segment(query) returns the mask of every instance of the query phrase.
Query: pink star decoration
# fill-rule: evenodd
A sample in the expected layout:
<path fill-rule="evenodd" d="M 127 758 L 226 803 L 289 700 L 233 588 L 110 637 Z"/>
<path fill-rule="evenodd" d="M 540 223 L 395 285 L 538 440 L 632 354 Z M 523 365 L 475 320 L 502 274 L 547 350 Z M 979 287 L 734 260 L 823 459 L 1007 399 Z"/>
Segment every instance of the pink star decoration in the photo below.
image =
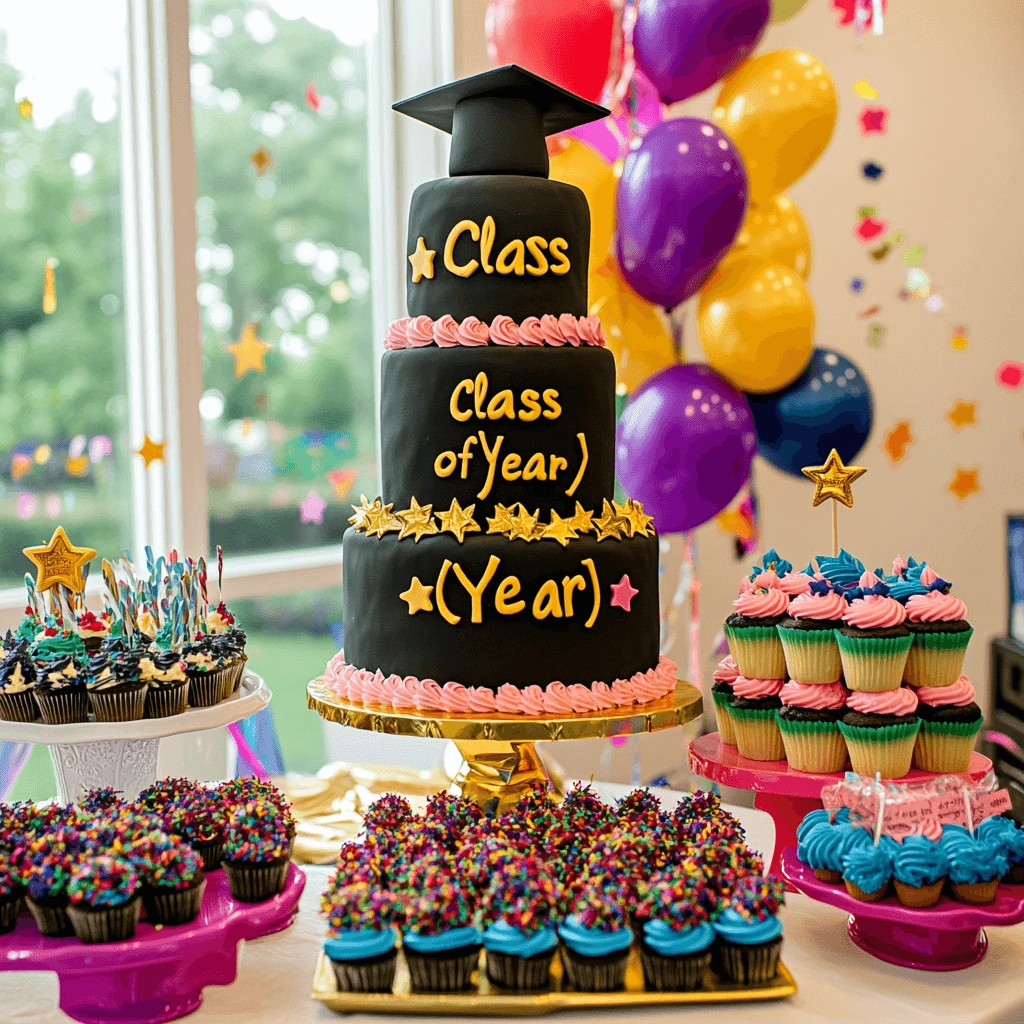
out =
<path fill-rule="evenodd" d="M 300 504 L 300 522 L 322 524 L 327 502 L 320 497 L 315 490 L 311 490 Z"/>
<path fill-rule="evenodd" d="M 631 586 L 628 574 L 624 574 L 619 582 L 610 586 L 613 595 L 610 603 L 612 607 L 619 607 L 627 612 L 631 612 L 631 599 L 640 592 Z"/>
<path fill-rule="evenodd" d="M 859 116 L 859 121 L 862 135 L 866 136 L 879 134 L 886 134 L 889 110 L 882 106 L 865 106 Z"/>

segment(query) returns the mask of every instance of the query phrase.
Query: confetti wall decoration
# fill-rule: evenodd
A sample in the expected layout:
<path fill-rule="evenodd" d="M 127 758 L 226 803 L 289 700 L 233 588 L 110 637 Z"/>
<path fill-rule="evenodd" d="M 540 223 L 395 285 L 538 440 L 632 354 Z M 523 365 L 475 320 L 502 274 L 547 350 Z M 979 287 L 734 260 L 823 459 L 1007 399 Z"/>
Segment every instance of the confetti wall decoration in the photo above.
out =
<path fill-rule="evenodd" d="M 965 501 L 968 497 L 981 491 L 979 468 L 966 469 L 957 467 L 952 480 L 948 486 L 949 491 L 961 501 Z"/>
<path fill-rule="evenodd" d="M 234 375 L 237 380 L 249 372 L 266 373 L 265 356 L 272 346 L 257 337 L 257 326 L 253 323 L 247 323 L 243 329 L 242 334 L 239 340 L 227 346 L 227 350 L 235 359 Z"/>
<path fill-rule="evenodd" d="M 909 421 L 901 419 L 886 435 L 883 446 L 885 453 L 893 464 L 897 464 L 905 458 L 907 448 L 914 440 Z"/>
<path fill-rule="evenodd" d="M 950 347 L 955 351 L 961 352 L 967 350 L 970 344 L 966 329 L 963 325 L 955 327 L 950 339 Z"/>
<path fill-rule="evenodd" d="M 327 503 L 315 490 L 311 490 L 300 504 L 300 523 L 322 524 Z"/>
<path fill-rule="evenodd" d="M 997 369 L 996 374 L 997 383 L 1001 386 L 1012 390 L 1020 388 L 1024 380 L 1024 363 L 1012 360 L 1004 361 Z"/>
<path fill-rule="evenodd" d="M 954 429 L 958 431 L 968 426 L 975 426 L 977 422 L 976 417 L 976 402 L 957 401 L 947 414 L 947 418 L 952 425 Z"/>

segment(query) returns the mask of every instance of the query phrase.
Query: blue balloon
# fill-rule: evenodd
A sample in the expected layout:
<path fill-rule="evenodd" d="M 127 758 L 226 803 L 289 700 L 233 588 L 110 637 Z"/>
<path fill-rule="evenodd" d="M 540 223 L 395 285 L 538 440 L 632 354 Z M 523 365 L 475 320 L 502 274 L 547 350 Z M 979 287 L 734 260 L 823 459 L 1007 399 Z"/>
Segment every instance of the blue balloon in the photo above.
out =
<path fill-rule="evenodd" d="M 777 468 L 799 477 L 802 467 L 823 464 L 831 449 L 835 448 L 844 462 L 852 461 L 867 441 L 873 423 L 873 402 L 870 388 L 859 368 L 843 355 L 824 348 L 816 348 L 806 370 L 793 384 L 776 393 L 747 395 L 758 438 L 758 453 Z"/>

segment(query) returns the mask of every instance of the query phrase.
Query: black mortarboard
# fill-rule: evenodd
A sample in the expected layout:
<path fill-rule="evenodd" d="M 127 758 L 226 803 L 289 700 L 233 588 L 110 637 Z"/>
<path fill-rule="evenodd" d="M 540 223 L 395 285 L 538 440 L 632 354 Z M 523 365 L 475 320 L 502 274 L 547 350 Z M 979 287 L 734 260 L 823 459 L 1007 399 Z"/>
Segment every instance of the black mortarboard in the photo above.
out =
<path fill-rule="evenodd" d="M 450 176 L 486 174 L 513 174 L 547 177 L 549 168 L 545 138 L 609 115 L 608 109 L 580 97 L 516 65 L 509 65 L 456 81 L 394 104 L 393 109 L 453 135 L 448 166 Z"/>

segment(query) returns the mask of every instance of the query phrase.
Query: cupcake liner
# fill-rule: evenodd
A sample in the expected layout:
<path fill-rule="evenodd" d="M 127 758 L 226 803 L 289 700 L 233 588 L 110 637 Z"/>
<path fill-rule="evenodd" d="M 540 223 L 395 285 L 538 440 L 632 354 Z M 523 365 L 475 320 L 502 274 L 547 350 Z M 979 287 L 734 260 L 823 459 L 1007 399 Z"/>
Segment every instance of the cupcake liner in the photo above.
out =
<path fill-rule="evenodd" d="M 67 911 L 76 935 L 83 943 L 105 943 L 125 941 L 134 936 L 141 908 L 140 898 L 136 896 L 120 906 L 95 908 L 83 906 L 69 905 Z"/>
<path fill-rule="evenodd" d="M 911 723 L 903 723 L 875 728 L 851 726 L 839 722 L 839 729 L 846 740 L 853 771 L 861 775 L 873 776 L 877 771 L 884 779 L 896 779 L 904 777 L 910 770 L 916 738 L 920 727 L 920 718 Z"/>
<path fill-rule="evenodd" d="M 232 897 L 241 902 L 254 903 L 263 902 L 283 892 L 287 875 L 289 861 L 285 857 L 265 863 L 235 862 L 223 860 L 222 865 L 227 875 Z"/>
<path fill-rule="evenodd" d="M 168 717 L 183 713 L 186 709 L 190 687 L 190 683 L 188 679 L 176 686 L 150 686 L 146 694 L 145 711 L 145 717 L 150 719 Z"/>
<path fill-rule="evenodd" d="M 349 961 L 331 960 L 339 991 L 365 993 L 386 993 L 392 990 L 396 973 L 397 949 L 393 949 L 378 957 Z"/>
<path fill-rule="evenodd" d="M 823 882 L 836 885 L 843 884 L 842 874 L 839 870 L 834 870 L 821 868 L 817 868 L 812 870 L 815 878 Z"/>
<path fill-rule="evenodd" d="M 490 980 L 502 987 L 520 991 L 535 991 L 549 987 L 551 982 L 550 971 L 555 952 L 554 948 L 537 955 L 525 958 L 517 955 L 488 950 L 486 954 L 487 975 Z"/>
<path fill-rule="evenodd" d="M 836 629 L 834 633 L 840 652 L 845 683 L 849 689 L 862 692 L 883 692 L 897 689 L 901 685 L 908 653 L 914 639 L 909 633 L 902 637 L 850 637 Z"/>
<path fill-rule="evenodd" d="M 796 681 L 807 684 L 829 684 L 839 680 L 842 672 L 842 661 L 833 630 L 806 630 L 785 628 L 780 625 L 776 628 L 785 653 L 785 659 L 789 677 Z"/>
<path fill-rule="evenodd" d="M 944 877 L 933 884 L 919 887 L 909 885 L 894 878 L 895 891 L 900 902 L 905 906 L 917 909 L 924 909 L 934 906 L 938 901 L 941 895 L 945 881 Z"/>
<path fill-rule="evenodd" d="M 119 722 L 134 721 L 142 719 L 145 709 L 147 686 L 143 685 L 130 689 L 103 692 L 89 691 L 88 696 L 96 722 Z"/>
<path fill-rule="evenodd" d="M 11 894 L 0 902 L 0 934 L 7 934 L 14 931 L 17 923 L 17 919 L 24 901 L 20 895 Z"/>
<path fill-rule="evenodd" d="M 925 771 L 941 773 L 952 772 L 964 772 L 968 770 L 976 739 L 984 720 L 980 718 L 973 722 L 962 723 L 954 722 L 929 722 L 923 720 L 917 737 L 913 755 L 913 765 Z"/>
<path fill-rule="evenodd" d="M 786 678 L 786 667 L 785 654 L 775 626 L 737 628 L 726 626 L 725 631 L 730 651 L 742 675 L 748 678 L 781 679 Z"/>
<path fill-rule="evenodd" d="M 847 759 L 847 749 L 845 740 L 836 722 L 796 721 L 778 718 L 786 759 L 794 770 L 808 773 L 835 772 L 842 771 Z"/>
<path fill-rule="evenodd" d="M 198 883 L 186 889 L 177 890 L 156 886 L 144 886 L 142 893 L 142 900 L 148 922 L 152 924 L 177 925 L 187 923 L 198 916 L 206 886 L 206 879 L 201 877 Z"/>
<path fill-rule="evenodd" d="M 904 670 L 904 680 L 914 686 L 942 686 L 954 684 L 962 673 L 967 647 L 974 629 L 953 633 L 913 633 L 913 641 Z"/>
<path fill-rule="evenodd" d="M 979 905 L 991 903 L 995 898 L 1000 879 L 996 878 L 986 882 L 970 883 L 950 883 L 953 897 L 962 902 Z"/>
<path fill-rule="evenodd" d="M 38 901 L 27 895 L 25 902 L 41 934 L 46 937 L 67 937 L 75 934 L 67 911 L 67 896 Z"/>
<path fill-rule="evenodd" d="M 51 725 L 87 722 L 89 713 L 89 702 L 87 692 L 83 689 L 75 692 L 50 692 L 43 694 L 36 692 L 35 697 L 43 722 Z"/>
<path fill-rule="evenodd" d="M 423 992 L 455 992 L 462 991 L 469 987 L 472 981 L 472 974 L 479 964 L 479 947 L 475 945 L 433 956 L 417 953 L 406 947 L 405 954 L 413 990 Z"/>
<path fill-rule="evenodd" d="M 760 711 L 744 709 L 737 713 L 737 709 L 732 709 L 737 737 L 737 746 L 741 756 L 758 761 L 773 761 L 782 760 L 786 755 L 774 708 Z"/>
<path fill-rule="evenodd" d="M 674 957 L 668 957 L 658 954 L 645 943 L 640 944 L 640 953 L 646 989 L 654 991 L 694 991 L 702 986 L 706 969 L 710 966 L 712 957 L 711 948 L 697 953 Z"/>
<path fill-rule="evenodd" d="M 229 669 L 223 668 L 206 673 L 188 674 L 189 683 L 188 704 L 192 708 L 210 707 L 219 703 L 223 696 L 224 678 Z"/>
<path fill-rule="evenodd" d="M 563 943 L 560 948 L 561 957 L 566 977 L 573 988 L 582 992 L 600 992 L 613 991 L 623 986 L 628 960 L 628 949 L 603 957 L 584 957 L 577 954 Z"/>
<path fill-rule="evenodd" d="M 729 708 L 729 694 L 712 690 L 712 697 L 715 708 L 719 734 L 722 742 L 731 745 L 737 745 L 735 726 Z"/>
<path fill-rule="evenodd" d="M 857 900 L 864 902 L 875 902 L 880 900 L 886 896 L 888 889 L 888 882 L 878 889 L 872 892 L 867 892 L 848 879 L 843 879 L 845 887 L 850 895 Z"/>
<path fill-rule="evenodd" d="M 208 873 L 221 867 L 224 843 L 223 838 L 217 838 L 211 840 L 190 842 L 190 846 L 199 854 L 203 861 L 203 871 Z"/>
<path fill-rule="evenodd" d="M 35 722 L 40 716 L 40 708 L 31 690 L 26 692 L 12 694 L 0 693 L 0 718 L 6 721 L 28 723 Z"/>
<path fill-rule="evenodd" d="M 715 961 L 720 971 L 728 980 L 742 984 L 762 984 L 774 979 L 777 973 L 783 938 L 780 936 L 770 942 L 756 945 L 741 945 L 719 938 L 715 947 Z"/>
<path fill-rule="evenodd" d="M 246 659 L 242 657 L 234 663 L 226 667 L 225 677 L 222 683 L 222 699 L 227 699 L 239 688 L 244 669 Z"/>

